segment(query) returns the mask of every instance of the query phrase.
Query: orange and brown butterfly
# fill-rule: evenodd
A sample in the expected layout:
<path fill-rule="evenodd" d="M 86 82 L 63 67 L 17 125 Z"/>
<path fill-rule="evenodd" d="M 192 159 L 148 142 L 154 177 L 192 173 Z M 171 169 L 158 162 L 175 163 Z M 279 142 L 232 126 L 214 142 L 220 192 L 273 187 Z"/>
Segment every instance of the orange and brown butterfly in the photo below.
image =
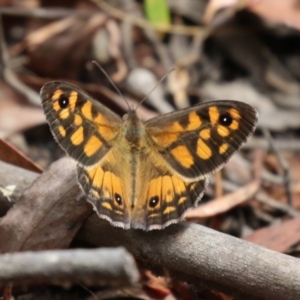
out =
<path fill-rule="evenodd" d="M 44 111 L 54 137 L 63 150 L 79 163 L 77 171 L 79 183 L 86 195 L 87 199 L 93 206 L 99 217 L 106 219 L 112 224 L 126 229 L 139 228 L 144 230 L 161 229 L 182 219 L 184 214 L 188 209 L 197 205 L 205 190 L 208 175 L 220 169 L 240 147 L 254 130 L 257 120 L 257 113 L 255 109 L 244 103 L 236 101 L 219 101 L 209 102 L 155 117 L 145 122 L 141 121 L 134 109 L 130 109 L 122 118 L 75 86 L 64 82 L 49 82 L 42 87 L 41 96 Z"/>

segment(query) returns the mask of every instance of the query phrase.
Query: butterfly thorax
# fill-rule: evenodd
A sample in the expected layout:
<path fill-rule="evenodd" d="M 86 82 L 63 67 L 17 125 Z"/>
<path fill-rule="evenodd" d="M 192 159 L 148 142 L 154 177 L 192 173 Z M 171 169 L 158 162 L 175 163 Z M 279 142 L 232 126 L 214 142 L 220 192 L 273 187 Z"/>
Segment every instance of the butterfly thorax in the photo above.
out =
<path fill-rule="evenodd" d="M 123 135 L 122 137 L 127 145 L 131 152 L 140 152 L 144 147 L 145 136 L 146 132 L 145 131 L 145 127 L 140 118 L 139 118 L 134 110 L 130 110 L 128 113 L 123 116 L 124 123 L 123 130 Z"/>

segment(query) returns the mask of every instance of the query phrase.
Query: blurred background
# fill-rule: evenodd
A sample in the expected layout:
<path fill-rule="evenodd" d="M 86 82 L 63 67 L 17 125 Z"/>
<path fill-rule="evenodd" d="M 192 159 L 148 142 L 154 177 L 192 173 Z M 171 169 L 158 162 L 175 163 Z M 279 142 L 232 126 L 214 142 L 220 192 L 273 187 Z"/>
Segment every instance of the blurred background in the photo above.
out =
<path fill-rule="evenodd" d="M 135 106 L 147 95 L 147 99 L 137 111 L 144 121 L 156 115 L 211 100 L 239 100 L 254 106 L 259 112 L 258 126 L 254 135 L 220 172 L 211 177 L 210 184 L 198 208 L 188 213 L 187 219 L 253 242 L 273 250 L 299 257 L 300 225 L 300 55 L 300 1 L 242 0 L 125 0 L 77 0 L 0 0 L 0 41 L 1 45 L 0 66 L 0 159 L 9 162 L 13 153 L 18 153 L 11 163 L 24 167 L 45 169 L 64 154 L 52 138 L 41 107 L 39 89 L 50 80 L 66 81 L 77 85 L 120 115 L 125 114 L 128 106 L 100 69 L 91 63 L 94 59 L 98 62 L 131 105 Z M 167 278 L 157 278 L 144 269 L 143 285 L 138 289 L 132 289 L 131 295 L 145 299 L 195 299 L 188 286 L 181 282 L 173 283 Z M 231 299 L 210 290 L 200 299 Z M 105 298 L 102 290 L 98 299 Z"/>

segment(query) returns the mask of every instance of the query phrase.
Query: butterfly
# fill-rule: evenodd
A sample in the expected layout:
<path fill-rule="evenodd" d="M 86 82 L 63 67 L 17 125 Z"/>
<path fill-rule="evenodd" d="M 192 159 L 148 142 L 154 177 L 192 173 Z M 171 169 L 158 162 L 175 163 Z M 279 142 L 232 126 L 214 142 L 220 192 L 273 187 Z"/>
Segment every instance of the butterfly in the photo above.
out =
<path fill-rule="evenodd" d="M 45 84 L 41 90 L 42 105 L 53 136 L 64 151 L 77 162 L 77 173 L 79 184 L 99 217 L 106 219 L 113 225 L 127 229 L 131 228 L 147 230 L 162 229 L 181 220 L 188 209 L 197 205 L 203 194 L 208 182 L 207 177 L 222 167 L 247 139 L 254 130 L 257 122 L 257 111 L 247 104 L 236 101 L 213 101 L 158 116 L 143 123 L 132 107 L 122 118 L 79 88 L 69 83 L 54 81 Z"/>

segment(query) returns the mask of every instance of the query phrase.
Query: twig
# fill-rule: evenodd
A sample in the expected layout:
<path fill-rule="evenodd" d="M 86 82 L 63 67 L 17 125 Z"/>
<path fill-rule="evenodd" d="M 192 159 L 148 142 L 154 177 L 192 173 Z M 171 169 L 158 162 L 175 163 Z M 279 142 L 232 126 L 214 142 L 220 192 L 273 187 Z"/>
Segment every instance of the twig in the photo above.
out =
<path fill-rule="evenodd" d="M 192 36 L 199 35 L 203 35 L 203 36 L 207 35 L 208 29 L 204 29 L 203 27 L 197 26 L 172 25 L 158 25 L 152 24 L 147 21 L 143 19 L 134 17 L 134 18 L 130 17 L 129 15 L 122 11 L 112 6 L 106 2 L 101 0 L 92 0 L 97 6 L 110 15 L 117 19 L 122 20 L 126 19 L 131 22 L 136 26 L 141 27 L 139 28 L 150 29 L 148 28 L 154 29 L 160 32 L 171 33 L 175 34 L 192 35 Z"/>
<path fill-rule="evenodd" d="M 281 211 L 285 213 L 286 213 L 292 217 L 296 217 L 300 215 L 300 214 L 297 210 L 290 206 L 286 204 L 280 202 L 270 197 L 263 192 L 259 192 L 255 195 L 254 199 L 264 204 Z"/>
<path fill-rule="evenodd" d="M 128 67 L 130 70 L 135 69 L 138 65 L 135 58 L 134 51 L 134 47 L 132 38 L 124 38 L 122 42 L 124 51 L 124 55 L 126 59 L 128 66 Z M 131 37 L 133 33 L 133 24 L 125 18 L 121 24 L 120 27 L 121 25 L 122 36 L 127 37 Z"/>
<path fill-rule="evenodd" d="M 84 250 L 86 249 L 70 250 L 44 251 L 12 253 L 0 255 L 0 288 L 7 284 L 11 284 L 14 286 L 21 286 L 43 284 L 53 284 L 66 287 L 78 282 L 85 285 L 127 285 L 137 282 L 139 278 L 139 273 L 133 258 L 124 248 L 110 249 L 98 249 Z"/>
<path fill-rule="evenodd" d="M 21 94 L 27 99 L 29 103 L 40 106 L 41 104 L 39 94 L 24 84 L 17 78 L 15 74 L 12 70 L 9 65 L 9 56 L 7 50 L 6 43 L 5 43 L 3 30 L 1 14 L 0 15 L 0 48 L 1 64 L 2 70 L 1 75 L 4 81 L 8 83 L 10 86 Z"/>
<path fill-rule="evenodd" d="M 276 149 L 280 150 L 284 150 L 297 151 L 300 149 L 300 140 L 298 139 L 294 139 L 278 138 L 280 139 L 273 140 L 274 146 L 275 144 Z M 270 148 L 270 146 L 266 138 L 251 137 L 246 144 L 243 145 L 243 149 L 255 149 L 259 148 L 264 149 L 266 150 Z"/>
<path fill-rule="evenodd" d="M 221 171 L 219 171 L 214 174 L 215 180 L 215 197 L 218 198 L 223 196 L 224 190 L 223 192 L 222 181 L 222 175 Z"/>
<path fill-rule="evenodd" d="M 15 16 L 24 17 L 34 18 L 49 19 L 54 19 L 68 17 L 76 15 L 77 16 L 90 16 L 95 13 L 93 11 L 69 9 L 56 8 L 50 9 L 52 8 L 43 8 L 27 9 L 23 7 L 6 7 L 2 6 L 1 8 L 0 6 L 0 14 Z"/>
<path fill-rule="evenodd" d="M 253 174 L 254 178 L 258 179 L 262 178 L 263 170 L 263 163 L 265 156 L 266 155 L 264 151 L 260 149 L 256 149 L 258 150 L 254 151 L 254 157 L 253 170 Z"/>
<path fill-rule="evenodd" d="M 271 224 L 275 222 L 276 218 L 277 217 L 275 217 L 259 208 L 253 207 L 252 210 L 253 214 L 259 219 L 268 224 Z"/>
<path fill-rule="evenodd" d="M 256 193 L 254 198 L 258 201 L 275 209 L 277 209 L 293 217 L 298 216 L 299 212 L 295 209 L 287 204 L 282 203 L 268 196 L 264 193 L 263 192 L 259 192 L 257 193 Z M 239 186 L 227 180 L 223 179 L 222 182 L 223 189 L 227 191 L 233 192 L 240 188 L 239 187 Z M 214 184 L 214 180 L 212 176 L 210 182 Z"/>
<path fill-rule="evenodd" d="M 157 32 L 150 27 L 151 28 L 145 28 L 144 31 L 145 34 L 150 41 L 153 45 L 157 54 L 160 59 L 160 62 L 167 72 L 169 70 L 173 67 L 174 64 L 171 59 L 170 54 L 168 51 L 166 46 L 159 40 Z"/>
<path fill-rule="evenodd" d="M 265 137 L 268 141 L 270 146 L 270 150 L 274 152 L 281 167 L 283 171 L 283 181 L 286 192 L 287 199 L 287 203 L 292 206 L 292 199 L 291 182 L 291 178 L 289 166 L 285 159 L 282 157 L 274 143 L 269 131 L 265 128 L 262 128 L 263 133 Z"/>

